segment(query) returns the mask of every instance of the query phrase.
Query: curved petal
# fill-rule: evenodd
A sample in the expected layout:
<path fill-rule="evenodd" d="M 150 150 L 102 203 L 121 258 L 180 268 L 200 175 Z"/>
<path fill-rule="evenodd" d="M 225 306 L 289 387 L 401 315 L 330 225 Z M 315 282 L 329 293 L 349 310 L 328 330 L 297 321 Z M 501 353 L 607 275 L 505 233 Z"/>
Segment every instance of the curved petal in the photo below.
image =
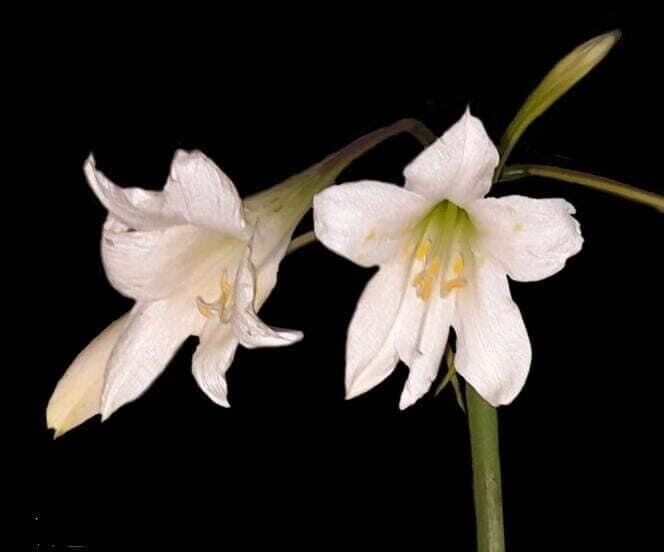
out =
<path fill-rule="evenodd" d="M 255 269 L 251 261 L 251 248 L 247 247 L 237 272 L 235 283 L 234 302 L 231 323 L 237 340 L 246 348 L 267 347 L 273 347 L 289 345 L 302 339 L 303 335 L 301 332 L 287 329 L 273 328 L 265 324 L 257 317 L 255 304 L 256 294 L 256 278 Z"/>
<path fill-rule="evenodd" d="M 148 191 L 138 188 L 122 188 L 117 186 L 102 173 L 96 169 L 95 158 L 90 154 L 84 165 L 84 172 L 91 188 L 104 207 L 117 219 L 130 228 L 140 230 L 147 230 L 164 227 L 175 222 L 163 216 L 161 212 L 163 207 L 163 195 L 159 192 Z"/>
<path fill-rule="evenodd" d="M 101 404 L 102 421 L 106 419 L 120 407 L 140 396 L 152 383 L 162 371 L 186 338 L 199 332 L 204 320 L 195 308 L 193 299 L 187 296 L 180 296 L 176 298 L 149 303 L 137 303 L 132 310 L 127 326 L 120 336 L 110 356 L 107 366 Z"/>
<path fill-rule="evenodd" d="M 583 243 L 579 224 L 573 216 L 575 210 L 573 206 L 563 199 L 535 199 L 517 195 L 498 198 L 486 198 L 475 201 L 467 208 L 473 222 L 479 231 L 478 247 L 485 253 L 492 256 L 502 264 L 511 278 L 520 281 L 536 281 L 553 275 L 564 267 L 567 259 L 580 251 Z"/>
<path fill-rule="evenodd" d="M 364 393 L 379 384 L 392 373 L 399 359 L 395 341 L 395 326 L 409 272 L 407 264 L 396 261 L 383 265 L 367 284 L 359 300 L 348 330 L 346 346 L 346 365 L 345 376 L 346 398 L 349 399 Z"/>
<path fill-rule="evenodd" d="M 200 342 L 193 356 L 192 365 L 192 372 L 198 384 L 205 394 L 215 403 L 225 407 L 230 407 L 227 397 L 227 385 L 225 375 L 233 360 L 238 343 L 234 336 L 229 325 L 221 323 L 218 318 L 209 318 L 200 336 Z"/>
<path fill-rule="evenodd" d="M 246 223 L 243 216 L 242 202 L 233 183 L 221 169 L 200 151 L 188 152 L 179 149 L 175 154 L 171 167 L 169 178 L 164 189 L 164 214 L 178 219 L 182 222 L 205 228 L 217 233 L 245 240 L 249 237 Z"/>
<path fill-rule="evenodd" d="M 434 201 L 446 199 L 462 206 L 472 200 L 485 196 L 491 187 L 493 174 L 499 160 L 499 154 L 479 119 L 471 115 L 469 108 L 457 123 L 456 123 L 406 167 L 404 174 L 406 180 L 405 187 Z"/>
<path fill-rule="evenodd" d="M 189 224 L 210 230 L 215 233 L 244 240 L 248 239 L 248 229 L 244 218 L 241 200 L 233 183 L 212 161 L 199 151 L 187 152 L 179 149 L 174 156 L 168 180 L 162 192 L 149 191 L 138 188 L 122 188 L 114 184 L 96 168 L 93 155 L 89 157 L 84 166 L 84 171 L 91 187 L 100 201 L 115 218 L 131 229 L 140 230 L 152 230 L 169 226 Z"/>
<path fill-rule="evenodd" d="M 484 259 L 475 270 L 472 283 L 458 292 L 456 313 L 453 325 L 457 334 L 457 349 L 455 359 L 456 370 L 473 386 L 482 397 L 494 406 L 511 403 L 523 386 L 531 364 L 531 348 L 528 334 L 518 307 L 512 300 L 506 276 L 496 264 L 489 259 Z"/>
<path fill-rule="evenodd" d="M 417 194 L 395 185 L 372 181 L 361 181 L 352 183 L 337 185 L 325 190 L 314 197 L 314 224 L 316 235 L 321 242 L 334 252 L 364 267 L 381 264 L 394 255 L 400 245 L 406 228 L 421 217 L 432 207 L 431 202 Z"/>
<path fill-rule="evenodd" d="M 55 430 L 54 438 L 58 437 L 96 415 L 100 413 L 100 407 L 105 369 L 112 350 L 126 325 L 129 317 L 127 313 L 112 323 L 97 336 L 90 343 L 76 358 L 59 381 L 49 401 L 46 414 L 48 427 Z"/>
<path fill-rule="evenodd" d="M 218 256 L 226 249 L 230 250 L 226 243 L 231 239 L 218 236 L 189 225 L 167 227 L 161 230 L 143 231 L 133 231 L 110 215 L 104 226 L 101 245 L 103 263 L 107 277 L 114 288 L 124 295 L 139 301 L 153 301 L 172 295 L 184 287 L 189 286 L 203 273 L 206 265 L 215 262 Z"/>
<path fill-rule="evenodd" d="M 398 322 L 400 342 L 399 341 L 400 356 L 409 367 L 409 375 L 402 393 L 399 405 L 400 409 L 404 409 L 412 405 L 428 391 L 438 372 L 448 339 L 449 331 L 455 311 L 455 294 L 450 294 L 444 297 L 435 294 L 426 302 L 419 298 L 412 287 L 408 291 Z"/>

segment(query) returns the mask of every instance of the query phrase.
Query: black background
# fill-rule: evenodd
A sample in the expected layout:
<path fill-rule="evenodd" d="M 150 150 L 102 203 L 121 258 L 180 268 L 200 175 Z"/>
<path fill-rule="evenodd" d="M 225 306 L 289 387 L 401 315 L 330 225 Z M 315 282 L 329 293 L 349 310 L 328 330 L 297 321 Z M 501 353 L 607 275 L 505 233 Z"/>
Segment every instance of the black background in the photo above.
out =
<path fill-rule="evenodd" d="M 439 135 L 460 116 L 468 103 L 496 142 L 529 91 L 558 58 L 589 37 L 620 26 L 623 39 L 601 65 L 528 130 L 511 160 L 548 162 L 603 174 L 661 193 L 661 51 L 652 13 L 610 9 L 582 12 L 578 9 L 489 10 L 477 3 L 464 14 L 439 6 L 386 14 L 384 8 L 365 18 L 336 6 L 293 15 L 288 25 L 257 6 L 254 19 L 242 27 L 223 15 L 181 10 L 168 24 L 134 14 L 102 27 L 107 18 L 90 18 L 77 36 L 58 30 L 45 41 L 29 100 L 39 111 L 32 149 L 34 171 L 21 189 L 29 195 L 31 223 L 22 233 L 22 279 L 28 290 L 20 300 L 19 367 L 29 371 L 31 429 L 26 469 L 32 544 L 87 544 L 92 551 L 109 542 L 132 543 L 186 538 L 184 549 L 200 549 L 192 542 L 209 539 L 215 546 L 357 546 L 401 543 L 411 549 L 474 550 L 474 530 L 467 428 L 449 389 L 437 398 L 428 395 L 404 413 L 396 405 L 407 372 L 403 364 L 385 383 L 360 398 L 343 402 L 344 334 L 360 292 L 372 274 L 315 245 L 284 259 L 278 286 L 260 314 L 270 324 L 304 330 L 305 341 L 284 349 L 239 350 L 228 377 L 232 409 L 217 407 L 197 388 L 189 369 L 195 340 L 190 338 L 149 392 L 102 424 L 96 418 L 54 442 L 45 426 L 45 407 L 53 388 L 73 358 L 99 331 L 131 305 L 106 282 L 97 249 L 105 213 L 87 186 L 80 167 L 91 150 L 101 170 L 122 186 L 162 187 L 175 148 L 202 149 L 228 173 L 244 196 L 267 187 L 312 164 L 362 134 L 406 116 L 418 117 Z M 658 535 L 656 499 L 661 492 L 660 416 L 662 218 L 655 210 L 551 180 L 530 180 L 497 186 L 495 194 L 522 193 L 538 197 L 564 196 L 576 206 L 586 240 L 583 251 L 558 275 L 539 283 L 511 285 L 530 332 L 534 353 L 531 374 L 523 392 L 511 406 L 500 409 L 506 527 L 509 550 L 641 549 Z M 413 140 L 403 136 L 380 146 L 348 170 L 340 180 L 367 177 L 399 182 L 402 167 L 419 151 Z"/>

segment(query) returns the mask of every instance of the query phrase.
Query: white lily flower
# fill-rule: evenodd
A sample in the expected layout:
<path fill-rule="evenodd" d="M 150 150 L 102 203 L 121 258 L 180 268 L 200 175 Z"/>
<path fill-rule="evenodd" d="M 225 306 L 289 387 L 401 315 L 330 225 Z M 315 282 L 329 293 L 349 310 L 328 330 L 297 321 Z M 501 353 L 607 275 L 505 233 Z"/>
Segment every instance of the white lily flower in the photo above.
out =
<path fill-rule="evenodd" d="M 193 357 L 193 374 L 200 387 L 214 402 L 228 407 L 225 373 L 232 362 L 238 343 L 248 348 L 287 345 L 301 339 L 301 332 L 269 328 L 256 314 L 276 284 L 279 264 L 286 252 L 295 227 L 310 208 L 314 194 L 332 183 L 347 164 L 385 139 L 405 131 L 420 137 L 427 130 L 416 120 L 405 119 L 361 137 L 319 163 L 273 187 L 242 200 L 230 179 L 201 152 L 177 151 L 163 192 L 117 187 L 96 169 L 92 157 L 85 163 L 85 173 L 93 190 L 109 213 L 102 235 L 102 256 L 108 279 L 117 290 L 136 301 L 135 308 L 103 330 L 76 358 L 58 384 L 47 406 L 47 424 L 58 436 L 101 412 L 103 420 L 123 405 L 141 395 L 158 376 L 188 335 L 200 336 L 200 343 Z"/>
<path fill-rule="evenodd" d="M 162 371 L 185 339 L 191 335 L 200 336 L 200 343 L 193 357 L 193 373 L 201 389 L 216 403 L 229 407 L 225 375 L 239 343 L 247 348 L 288 345 L 302 338 L 301 332 L 271 328 L 261 321 L 256 313 L 275 286 L 279 264 L 285 253 L 294 228 L 308 208 L 313 191 L 306 190 L 284 187 L 277 193 L 258 194 L 242 202 L 232 181 L 203 153 L 179 151 L 175 155 L 167 182 L 162 192 L 118 187 L 95 168 L 94 158 L 90 157 L 84 167 L 89 184 L 109 213 L 103 231 L 101 246 L 104 268 L 111 283 L 119 292 L 137 301 L 131 311 L 106 329 L 79 355 L 58 385 L 47 409 L 47 424 L 61 433 L 100 412 L 104 420 L 121 406 L 141 395 Z"/>
<path fill-rule="evenodd" d="M 552 275 L 562 269 L 567 259 L 579 251 L 583 242 L 573 206 L 562 199 L 534 199 L 517 195 L 498 198 L 486 198 L 500 156 L 479 120 L 466 111 L 462 118 L 412 162 L 404 171 L 405 187 L 373 181 L 362 181 L 330 187 L 314 197 L 315 234 L 328 248 L 362 266 L 380 266 L 360 298 L 348 331 L 346 351 L 346 391 L 348 399 L 368 391 L 389 376 L 401 359 L 409 368 L 409 375 L 400 399 L 400 409 L 411 405 L 427 392 L 436 377 L 451 327 L 457 334 L 455 369 L 493 406 L 510 403 L 523 387 L 531 362 L 531 344 L 519 309 L 511 298 L 507 276 L 518 281 L 536 281 Z"/>

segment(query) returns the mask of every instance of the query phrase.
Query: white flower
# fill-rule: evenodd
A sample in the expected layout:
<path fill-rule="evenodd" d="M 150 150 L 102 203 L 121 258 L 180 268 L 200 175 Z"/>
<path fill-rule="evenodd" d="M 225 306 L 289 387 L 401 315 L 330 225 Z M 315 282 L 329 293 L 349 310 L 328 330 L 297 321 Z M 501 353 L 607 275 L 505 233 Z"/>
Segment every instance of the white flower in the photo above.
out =
<path fill-rule="evenodd" d="M 313 193 L 321 189 L 313 178 L 308 187 L 295 178 L 242 202 L 233 183 L 213 162 L 200 152 L 178 151 L 173 160 L 168 180 L 162 192 L 118 187 L 96 169 L 92 157 L 85 163 L 85 173 L 92 189 L 109 212 L 103 231 L 101 245 L 104 268 L 111 283 L 119 292 L 137 301 L 131 311 L 104 330 L 76 359 L 58 384 L 47 409 L 47 423 L 59 435 L 98 413 L 105 419 L 121 406 L 141 395 L 162 371 L 185 339 L 191 335 L 200 336 L 200 342 L 193 358 L 193 373 L 201 389 L 216 403 L 228 407 L 225 373 L 232 361 L 238 343 L 247 348 L 288 345 L 302 338 L 301 332 L 270 328 L 255 315 L 276 284 L 278 268 L 296 225 L 309 208 Z"/>
<path fill-rule="evenodd" d="M 360 265 L 380 267 L 363 292 L 348 331 L 346 354 L 346 389 L 348 399 L 365 392 L 383 381 L 394 369 L 400 358 L 411 370 L 400 399 L 400 408 L 407 408 L 427 392 L 437 374 L 451 327 L 457 334 L 455 369 L 493 406 L 510 403 L 521 390 L 529 370 L 531 353 L 529 338 L 518 307 L 511 298 L 507 276 L 518 281 L 536 281 L 560 271 L 569 257 L 580 251 L 583 239 L 571 205 L 562 199 L 536 199 L 520 196 L 486 198 L 500 156 L 480 122 L 467 111 L 462 118 L 405 169 L 405 188 L 370 180 L 334 186 L 314 197 L 315 234 L 328 248 Z"/>

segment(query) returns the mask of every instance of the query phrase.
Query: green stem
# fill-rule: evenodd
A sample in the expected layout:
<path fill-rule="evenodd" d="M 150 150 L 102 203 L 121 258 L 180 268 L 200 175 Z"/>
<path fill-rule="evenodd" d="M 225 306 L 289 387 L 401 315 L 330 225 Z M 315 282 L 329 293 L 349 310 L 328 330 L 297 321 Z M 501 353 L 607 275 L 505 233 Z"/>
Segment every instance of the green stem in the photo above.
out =
<path fill-rule="evenodd" d="M 478 552 L 505 552 L 502 500 L 497 410 L 484 400 L 468 383 L 466 389 L 466 404 L 468 415 L 472 456 L 474 499 L 476 519 L 477 548 Z"/>
<path fill-rule="evenodd" d="M 532 176 L 549 178 L 576 184 L 617 196 L 653 207 L 660 211 L 664 211 L 664 197 L 655 193 L 646 191 L 615 180 L 583 172 L 552 166 L 542 165 L 521 164 L 523 165 L 510 165 L 506 167 L 500 176 L 499 181 L 507 181 Z"/>

